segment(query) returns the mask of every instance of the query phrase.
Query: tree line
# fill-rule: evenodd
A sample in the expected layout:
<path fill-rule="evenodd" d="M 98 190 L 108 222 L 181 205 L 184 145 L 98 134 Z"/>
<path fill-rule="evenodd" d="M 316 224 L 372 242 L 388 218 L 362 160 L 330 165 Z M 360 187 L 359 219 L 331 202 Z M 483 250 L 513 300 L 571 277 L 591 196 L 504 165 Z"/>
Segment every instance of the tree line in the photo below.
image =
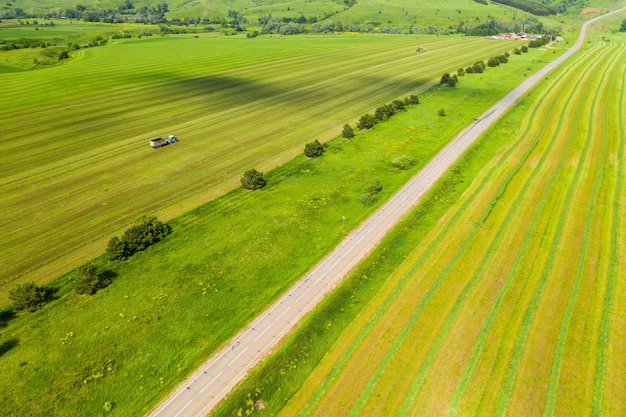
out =
<path fill-rule="evenodd" d="M 125 231 L 121 237 L 112 237 L 108 243 L 106 250 L 106 254 L 109 261 L 126 260 L 137 252 L 142 251 L 160 241 L 172 232 L 171 225 L 161 222 L 156 216 L 143 215 L 132 226 Z M 13 303 L 13 309 L 19 311 L 25 310 L 32 311 L 36 310 L 52 299 L 56 290 L 49 286 L 40 286 L 33 281 L 15 286 L 8 294 Z M 103 269 L 93 262 L 87 262 L 78 268 L 74 277 L 74 289 L 77 294 L 84 295 L 91 295 L 110 284 L 114 273 L 109 270 Z"/>

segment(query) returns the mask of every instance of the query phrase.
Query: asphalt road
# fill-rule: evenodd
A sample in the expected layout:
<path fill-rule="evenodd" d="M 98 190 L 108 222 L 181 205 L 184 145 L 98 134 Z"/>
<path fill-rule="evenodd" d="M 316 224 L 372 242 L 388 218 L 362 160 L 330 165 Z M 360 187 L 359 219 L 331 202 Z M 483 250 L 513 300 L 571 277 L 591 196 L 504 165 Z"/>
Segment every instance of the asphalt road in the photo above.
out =
<path fill-rule="evenodd" d="M 247 327 L 232 339 L 227 346 L 213 356 L 147 415 L 151 417 L 195 417 L 204 416 L 240 381 L 244 378 L 247 372 L 265 357 L 284 335 L 291 331 L 303 316 L 308 312 L 358 263 L 375 247 L 389 230 L 410 210 L 416 205 L 421 197 L 451 166 L 484 131 L 530 88 L 580 48 L 584 40 L 588 25 L 601 18 L 626 10 L 625 8 L 594 18 L 583 25 L 578 39 L 571 49 L 526 80 L 467 127 L 379 210 L 358 227 L 330 254 Z"/>

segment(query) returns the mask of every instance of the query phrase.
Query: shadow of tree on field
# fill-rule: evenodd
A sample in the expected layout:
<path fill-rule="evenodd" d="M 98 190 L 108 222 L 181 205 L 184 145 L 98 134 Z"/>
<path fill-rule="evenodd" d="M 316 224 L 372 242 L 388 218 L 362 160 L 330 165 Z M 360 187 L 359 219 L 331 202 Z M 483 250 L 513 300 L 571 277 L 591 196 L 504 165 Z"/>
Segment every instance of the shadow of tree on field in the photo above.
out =
<path fill-rule="evenodd" d="M 115 271 L 109 269 L 101 271 L 98 275 L 99 283 L 99 284 L 96 289 L 96 292 L 101 289 L 108 287 L 118 275 Z"/>
<path fill-rule="evenodd" d="M 15 312 L 11 309 L 6 309 L 2 311 L 0 311 L 0 328 L 6 327 L 8 324 L 8 322 L 16 318 L 17 316 Z"/>
<path fill-rule="evenodd" d="M 12 338 L 0 343 L 0 357 L 14 348 L 19 344 L 19 340 L 15 338 Z"/>
<path fill-rule="evenodd" d="M 217 98 L 226 108 L 234 103 L 255 101 L 278 95 L 289 90 L 257 80 L 221 75 L 206 75 L 208 76 L 192 77 L 177 79 L 163 83 L 159 88 L 165 90 L 166 98 L 179 99 L 189 96 L 205 95 L 212 100 Z"/>

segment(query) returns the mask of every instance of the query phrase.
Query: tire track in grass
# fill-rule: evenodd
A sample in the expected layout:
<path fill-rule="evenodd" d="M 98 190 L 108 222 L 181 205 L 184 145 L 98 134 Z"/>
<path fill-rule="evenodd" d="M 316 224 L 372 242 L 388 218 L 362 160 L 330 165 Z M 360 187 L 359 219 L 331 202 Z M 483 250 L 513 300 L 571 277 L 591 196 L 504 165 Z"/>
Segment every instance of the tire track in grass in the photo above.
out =
<path fill-rule="evenodd" d="M 496 203 L 504 193 L 509 183 L 526 162 L 539 141 L 537 136 L 518 163 L 504 181 L 495 194 L 492 200 L 463 243 L 453 258 L 439 275 L 405 325 L 364 389 L 356 403 L 349 412 L 348 416 L 357 416 L 361 411 L 387 367 L 423 312 L 430 299 L 445 279 L 449 272 L 480 230 L 480 226 L 486 221 Z M 484 188 L 491 177 L 489 173 L 479 188 L 478 186 L 472 196 L 457 214 L 463 213 L 467 207 Z M 463 300 L 467 297 L 466 291 L 470 290 L 478 279 L 474 279 L 464 290 L 460 297 L 461 301 L 454 306 L 451 315 L 456 316 Z M 420 370 L 420 374 L 431 364 L 436 349 L 432 348 Z M 410 404 L 405 401 L 398 415 L 406 415 L 410 410 Z M 420 382 L 414 382 L 406 398 L 411 398 L 410 391 L 419 389 Z M 531 128 L 529 123 L 525 132 L 519 136 L 521 143 Z M 416 264 L 410 273 L 414 271 L 425 261 L 426 253 L 420 264 Z M 446 322 L 443 333 L 447 333 L 450 323 Z M 546 127 L 548 119 L 544 119 L 541 131 Z M 490 173 L 496 169 L 498 164 L 494 164 L 490 169 Z M 441 345 L 439 337 L 434 345 Z M 507 158 L 512 151 L 513 147 L 507 152 Z M 418 372 L 417 381 L 422 379 Z M 538 107 L 533 111 L 538 113 Z M 543 97 L 547 96 L 546 92 Z"/>
<path fill-rule="evenodd" d="M 587 259 L 589 243 L 596 203 L 597 193 L 600 187 L 603 176 L 603 171 L 601 166 L 597 168 L 592 190 L 589 199 L 578 264 L 574 281 L 561 323 L 557 342 L 553 358 L 546 403 L 543 415 L 545 417 L 551 417 L 554 413 L 556 405 L 557 392 L 563 355 L 567 338 L 568 331 L 584 272 Z M 602 146 L 599 158 L 599 164 L 602 165 L 606 157 L 608 130 L 608 113 L 604 114 L 604 132 Z M 609 86 L 605 89 L 609 92 L 604 104 L 605 108 L 609 108 L 610 99 L 614 86 L 614 77 L 609 77 Z M 601 79 L 604 80 L 610 68 L 615 64 L 618 54 L 615 54 L 603 72 Z M 594 110 L 596 106 L 596 102 L 594 101 L 590 114 L 595 114 Z M 593 130 L 589 129 L 588 137 L 593 137 Z M 598 62 L 604 62 L 599 59 Z"/>
<path fill-rule="evenodd" d="M 533 318 L 537 309 L 559 248 L 559 244 L 570 208 L 575 190 L 583 169 L 585 159 L 592 141 L 588 134 L 577 164 L 577 168 L 569 187 L 553 237 L 551 249 L 539 281 L 532 298 L 524 314 L 521 327 L 513 349 L 513 355 L 509 364 L 507 374 L 497 402 L 496 415 L 501 416 L 505 414 L 513 389 L 515 378 Z M 558 169 L 548 189 L 545 193 L 540 206 L 536 212 L 538 220 L 554 184 L 565 163 L 568 152 L 576 138 L 577 124 L 574 124 L 574 128 L 569 138 L 567 147 L 562 154 Z M 574 120 L 580 120 L 580 111 L 586 101 L 590 89 L 586 89 L 579 103 Z M 598 95 L 597 90 L 594 96 L 594 103 Z M 596 62 L 601 60 L 599 56 Z"/>
<path fill-rule="evenodd" d="M 328 376 L 311 397 L 307 404 L 298 415 L 303 416 L 308 415 L 318 402 L 326 391 L 342 373 L 347 362 L 374 325 L 400 293 L 415 273 L 425 262 L 433 251 L 444 239 L 447 235 L 457 224 L 470 205 L 488 182 L 492 181 L 492 176 L 497 169 L 499 164 L 493 164 L 483 179 L 482 183 L 474 189 L 473 193 L 467 199 L 428 247 L 412 267 L 402 278 L 394 290 L 388 297 L 365 325 L 361 331 L 338 361 Z M 529 123 L 523 135 L 519 135 L 519 140 L 515 143 L 510 145 L 504 154 L 499 159 L 504 162 L 524 141 L 531 127 Z M 519 170 L 537 144 L 537 139 L 531 145 L 526 153 L 522 156 L 521 160 L 515 168 L 515 173 Z M 494 199 L 499 199 L 510 179 L 514 175 L 509 175 Z M 539 110 L 535 108 L 534 113 Z M 547 94 L 541 97 L 543 99 Z"/>
<path fill-rule="evenodd" d="M 620 254 L 619 233 L 621 229 L 620 213 L 621 214 L 620 194 L 623 188 L 624 168 L 624 161 L 625 159 L 624 150 L 626 146 L 624 133 L 625 131 L 623 114 L 622 117 L 618 117 L 619 125 L 618 135 L 620 139 L 618 149 L 618 157 L 616 163 L 615 185 L 613 199 L 613 225 L 611 228 L 611 249 L 609 265 L 610 268 L 606 283 L 606 290 L 600 325 L 600 332 L 597 345 L 596 356 L 596 366 L 593 391 L 591 416 L 596 417 L 602 417 L 603 393 L 604 380 L 606 373 L 606 363 L 607 351 L 609 344 L 609 331 L 611 312 L 615 293 L 616 279 L 618 275 L 618 262 Z M 624 87 L 620 91 L 619 103 L 624 104 Z M 607 117 L 605 114 L 605 130 L 607 123 Z"/>
<path fill-rule="evenodd" d="M 462 398 L 469 384 L 470 379 L 478 363 L 478 359 L 482 353 L 486 343 L 489 332 L 504 299 L 521 265 L 530 244 L 534 230 L 539 219 L 539 213 L 547 201 L 548 190 L 552 187 L 559 172 L 557 171 L 548 185 L 543 197 L 529 225 L 524 241 L 509 273 L 493 303 L 493 305 L 481 329 L 475 345 L 467 365 L 459 383 L 454 393 L 446 415 L 449 417 L 456 416 Z M 540 171 L 548 156 L 550 150 L 556 141 L 556 137 L 553 135 L 550 148 L 545 151 L 542 156 L 540 161 L 535 168 L 522 188 L 527 189 L 533 179 Z M 520 193 L 507 216 L 507 219 L 511 218 L 515 208 L 521 200 L 523 193 Z M 565 150 L 560 165 L 561 167 L 569 148 L 569 144 Z M 574 95 L 572 91 L 567 99 L 567 103 L 571 101 Z M 582 79 L 589 70 L 585 70 L 580 78 Z M 560 115 L 561 119 L 565 112 L 565 106 Z M 550 118 L 544 118 L 544 127 L 547 122 Z M 541 135 L 537 135 L 536 141 L 539 141 Z M 572 68 L 571 73 L 575 72 L 577 68 Z M 581 65 L 582 57 L 577 65 Z M 538 98 L 534 102 L 540 102 Z"/>

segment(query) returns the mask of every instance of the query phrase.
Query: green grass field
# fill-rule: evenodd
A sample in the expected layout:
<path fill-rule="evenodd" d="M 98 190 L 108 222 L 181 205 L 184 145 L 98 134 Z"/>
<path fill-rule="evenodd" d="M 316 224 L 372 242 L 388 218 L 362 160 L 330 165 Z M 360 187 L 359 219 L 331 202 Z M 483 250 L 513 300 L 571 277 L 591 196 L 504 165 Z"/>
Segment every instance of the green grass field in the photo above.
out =
<path fill-rule="evenodd" d="M 427 416 L 550 416 L 625 415 L 624 374 L 626 350 L 623 334 L 626 290 L 620 278 L 626 275 L 626 265 L 621 257 L 626 240 L 622 225 L 626 195 L 624 180 L 624 133 L 626 37 L 614 33 L 606 43 L 606 32 L 593 32 L 585 50 L 550 75 L 493 128 L 425 202 L 430 209 L 418 208 L 317 312 L 313 314 L 278 353 L 269 359 L 213 414 L 226 416 L 237 414 L 293 416 L 360 416 L 364 415 Z M 445 210 L 446 203 L 451 206 L 433 229 L 426 213 Z M 265 410 L 255 410 L 254 401 L 264 401 Z"/>
<path fill-rule="evenodd" d="M 353 123 L 361 114 L 396 98 L 423 91 L 438 81 L 441 74 L 513 48 L 511 43 L 456 37 L 368 36 L 315 36 L 246 38 L 203 35 L 197 39 L 189 35 L 121 41 L 101 47 L 83 50 L 69 63 L 40 71 L 0 74 L 4 88 L 0 92 L 0 119 L 3 141 L 3 162 L 0 168 L 0 210 L 4 213 L 0 241 L 0 300 L 5 301 L 9 287 L 25 281 L 47 282 L 103 252 L 109 238 L 125 229 L 141 214 L 152 213 L 167 221 L 237 186 L 241 173 L 252 166 L 265 171 L 299 154 L 305 143 L 317 139 L 325 141 L 339 134 L 344 123 Z M 147 144 L 151 138 L 175 133 L 181 142 L 156 151 Z M 426 54 L 415 54 L 417 44 L 428 47 Z"/>
<path fill-rule="evenodd" d="M 550 51 L 533 50 L 528 54 L 512 57 L 510 63 L 463 79 L 457 88 L 422 94 L 422 103 L 352 140 L 334 139 L 323 158 L 309 161 L 302 156 L 268 173 L 269 186 L 260 192 L 233 191 L 171 221 L 173 234 L 157 245 L 125 262 L 113 264 L 98 260 L 113 278 L 111 285 L 90 297 L 76 296 L 72 291 L 74 274 L 67 274 L 51 284 L 57 288 L 56 298 L 38 312 L 16 315 L 6 310 L 1 315 L 0 360 L 6 365 L 0 384 L 0 401 L 10 415 L 104 415 L 103 403 L 113 401 L 116 415 L 127 416 L 144 413 L 160 398 L 325 255 L 338 242 L 422 166 L 459 131 L 532 71 L 556 56 Z M 202 150 L 200 145 L 186 144 L 181 134 L 181 143 L 153 152 L 142 138 L 136 145 L 138 151 L 152 155 L 181 155 L 184 149 Z M 358 198 L 375 177 L 384 185 L 377 205 L 364 207 Z M 390 160 L 405 153 L 419 160 L 415 169 L 398 173 L 391 169 Z M 118 145 L 131 154 L 135 142 L 126 140 Z M 442 211 L 428 210 L 427 218 L 437 219 Z M 441 107 L 447 111 L 444 119 L 436 114 Z"/>

